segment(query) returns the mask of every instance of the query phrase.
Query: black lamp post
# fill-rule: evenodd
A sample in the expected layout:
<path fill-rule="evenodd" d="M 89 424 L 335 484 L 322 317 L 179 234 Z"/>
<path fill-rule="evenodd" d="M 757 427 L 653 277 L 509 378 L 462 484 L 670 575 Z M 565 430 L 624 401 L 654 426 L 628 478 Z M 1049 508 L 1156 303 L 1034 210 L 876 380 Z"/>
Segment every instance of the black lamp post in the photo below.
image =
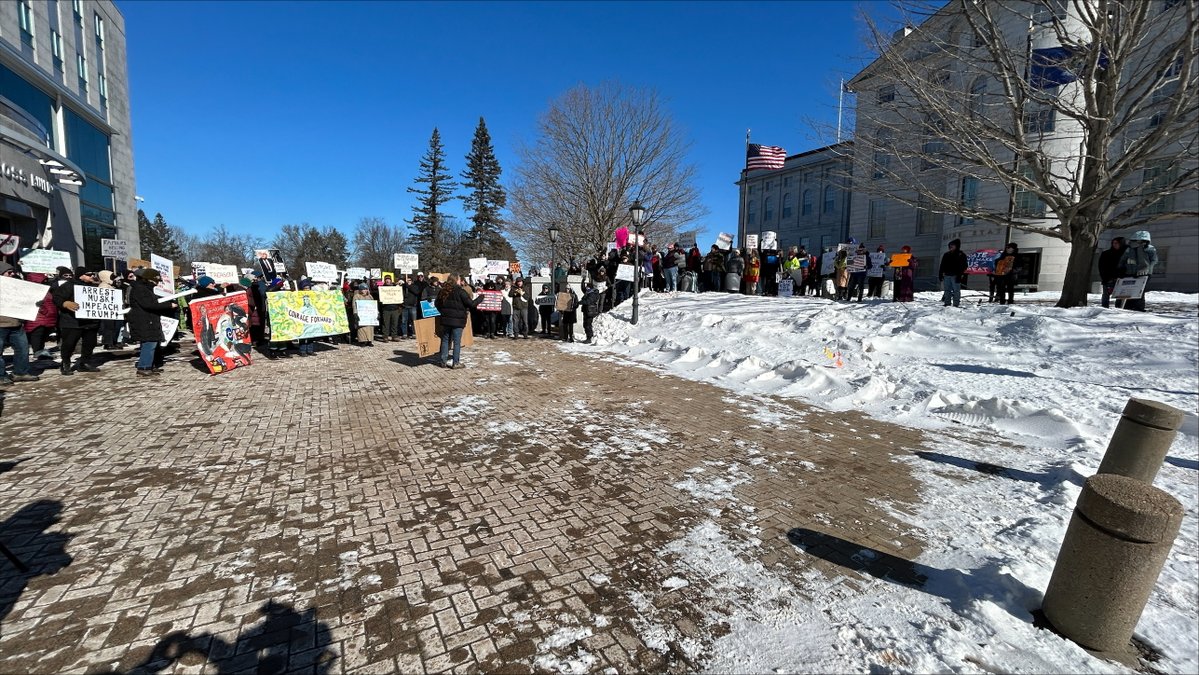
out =
<path fill-rule="evenodd" d="M 634 225 L 635 262 L 634 273 L 634 289 L 631 324 L 636 325 L 638 321 L 638 316 L 641 272 L 640 259 L 640 238 L 645 210 L 637 199 L 628 209 Z"/>
<path fill-rule="evenodd" d="M 560 230 L 556 225 L 551 224 L 548 230 L 549 237 L 551 242 L 551 249 L 550 272 L 552 295 L 557 293 L 554 265 L 554 259 L 556 256 L 555 246 Z"/>

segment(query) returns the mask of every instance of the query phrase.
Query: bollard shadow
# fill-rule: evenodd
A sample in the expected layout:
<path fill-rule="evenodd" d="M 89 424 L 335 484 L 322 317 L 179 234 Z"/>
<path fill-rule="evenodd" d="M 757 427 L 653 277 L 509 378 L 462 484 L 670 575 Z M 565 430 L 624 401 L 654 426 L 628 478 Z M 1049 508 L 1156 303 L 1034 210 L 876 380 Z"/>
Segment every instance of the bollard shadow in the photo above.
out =
<path fill-rule="evenodd" d="M 914 562 L 828 534 L 804 528 L 792 528 L 786 535 L 792 544 L 806 553 L 850 570 L 868 575 L 884 581 L 909 587 L 944 599 L 955 613 L 966 615 L 977 610 L 970 605 L 977 600 L 989 601 L 1002 608 L 1018 620 L 1031 623 L 1033 619 L 1033 611 L 1039 608 L 1043 594 L 1011 576 L 997 563 L 967 571 L 941 569 Z"/>
<path fill-rule="evenodd" d="M 1166 456 L 1164 462 L 1180 468 L 1199 471 L 1199 461 L 1178 458 L 1171 456 Z"/>
<path fill-rule="evenodd" d="M 177 669 L 179 662 L 191 667 L 209 664 L 203 671 L 224 675 L 239 673 L 279 674 L 297 672 L 323 675 L 332 671 L 338 656 L 331 648 L 332 634 L 328 624 L 317 620 L 314 607 L 298 613 L 291 604 L 270 600 L 258 608 L 264 620 L 246 628 L 231 642 L 210 633 L 193 634 L 174 632 L 160 639 L 145 660 L 126 671 L 127 675 L 147 675 Z"/>
<path fill-rule="evenodd" d="M 29 457 L 18 457 L 17 459 L 0 462 L 0 474 L 6 473 L 15 469 L 21 463 L 29 460 Z"/>
<path fill-rule="evenodd" d="M 1064 481 L 1069 481 L 1081 487 L 1086 479 L 1070 467 L 1036 473 L 988 463 L 971 460 L 942 453 L 921 450 L 914 453 L 922 459 L 950 465 L 969 470 L 1013 480 L 1036 483 L 1046 488 L 1057 485 Z"/>
<path fill-rule="evenodd" d="M 66 551 L 66 545 L 73 535 L 67 533 L 47 531 L 59 522 L 63 507 L 61 502 L 54 500 L 40 500 L 25 506 L 0 524 L 0 626 L 11 611 L 31 580 L 39 576 L 53 575 L 72 563 L 72 558 Z"/>

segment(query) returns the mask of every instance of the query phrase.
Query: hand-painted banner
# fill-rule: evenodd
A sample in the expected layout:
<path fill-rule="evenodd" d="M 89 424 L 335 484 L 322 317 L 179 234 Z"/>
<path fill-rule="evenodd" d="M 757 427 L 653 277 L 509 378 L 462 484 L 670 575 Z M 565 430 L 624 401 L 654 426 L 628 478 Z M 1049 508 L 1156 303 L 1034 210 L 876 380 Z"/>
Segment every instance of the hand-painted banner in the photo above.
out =
<path fill-rule="evenodd" d="M 318 291 L 292 291 L 272 292 L 267 294 L 268 312 L 271 330 L 271 342 L 277 342 L 331 336 L 350 332 L 344 296 L 337 290 Z"/>
<path fill-rule="evenodd" d="M 967 256 L 968 264 L 965 274 L 990 274 L 994 273 L 995 267 L 995 261 L 1001 252 L 993 249 L 976 250 Z"/>
<path fill-rule="evenodd" d="M 191 314 L 193 331 L 200 356 L 213 375 L 251 364 L 250 322 L 248 300 L 245 291 L 223 296 L 212 296 L 191 301 L 188 306 Z M 271 293 L 270 295 L 280 295 L 284 293 Z"/>
<path fill-rule="evenodd" d="M 91 319 L 124 320 L 123 296 L 120 289 L 112 288 L 104 288 L 75 284 L 74 289 L 74 300 L 79 306 L 75 313 L 76 319 Z"/>
<path fill-rule="evenodd" d="M 491 291 L 485 290 L 479 292 L 484 298 L 478 308 L 480 311 L 495 312 L 501 311 L 503 306 L 503 294 L 499 291 Z"/>

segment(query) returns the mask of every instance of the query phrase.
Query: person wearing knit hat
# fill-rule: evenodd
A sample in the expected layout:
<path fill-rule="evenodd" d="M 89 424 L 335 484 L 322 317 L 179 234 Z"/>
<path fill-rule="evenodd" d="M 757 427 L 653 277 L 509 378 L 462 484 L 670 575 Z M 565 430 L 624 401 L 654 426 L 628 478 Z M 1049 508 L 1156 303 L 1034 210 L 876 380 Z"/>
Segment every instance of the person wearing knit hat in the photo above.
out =
<path fill-rule="evenodd" d="M 73 279 L 69 276 L 61 280 L 59 285 L 52 289 L 51 296 L 58 311 L 57 316 L 61 364 L 60 373 L 66 377 L 76 372 L 95 372 L 100 370 L 89 363 L 96 345 L 100 325 L 98 320 L 76 318 L 75 313 L 79 306 L 74 300 L 76 286 L 95 286 L 96 284 L 91 272 L 81 266 Z M 71 361 L 77 346 L 81 348 L 78 362 L 73 369 Z"/>
<path fill-rule="evenodd" d="M 941 259 L 938 271 L 938 276 L 943 288 L 942 302 L 944 306 L 960 307 L 961 287 L 965 280 L 968 258 L 960 249 L 961 245 L 960 239 L 954 239 L 948 243 L 948 249 Z"/>
<path fill-rule="evenodd" d="M 56 272 L 57 276 L 61 279 L 65 279 L 72 278 L 74 275 L 73 271 L 68 267 L 62 266 L 56 267 Z"/>
<path fill-rule="evenodd" d="M 912 302 L 914 298 L 914 279 L 918 264 L 917 256 L 913 255 L 910 246 L 904 245 L 900 252 L 908 256 L 908 262 L 906 266 L 894 266 L 893 293 L 895 302 Z"/>
<path fill-rule="evenodd" d="M 161 278 L 161 274 L 155 270 L 140 270 L 130 290 L 128 321 L 131 342 L 139 343 L 139 356 L 136 364 L 137 376 L 144 377 L 155 375 L 161 372 L 162 352 L 161 343 L 164 339 L 161 323 L 162 316 L 172 316 L 176 307 L 175 301 L 162 301 L 155 291 L 157 283 Z"/>
<path fill-rule="evenodd" d="M 0 355 L 0 385 L 10 385 L 16 382 L 35 381 L 39 380 L 38 376 L 33 374 L 29 361 L 29 344 L 25 326 L 25 321 L 14 317 L 0 316 L 0 352 L 10 345 L 13 349 L 13 368 L 11 376 L 7 374 L 5 360 Z M 19 278 L 16 268 L 9 264 L 0 261 L 0 275 L 9 278 Z"/>

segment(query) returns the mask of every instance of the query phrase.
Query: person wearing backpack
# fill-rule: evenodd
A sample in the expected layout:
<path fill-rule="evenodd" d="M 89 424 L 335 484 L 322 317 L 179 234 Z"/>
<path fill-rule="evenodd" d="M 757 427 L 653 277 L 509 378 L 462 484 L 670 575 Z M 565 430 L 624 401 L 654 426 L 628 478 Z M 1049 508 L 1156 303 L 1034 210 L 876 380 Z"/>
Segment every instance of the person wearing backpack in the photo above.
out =
<path fill-rule="evenodd" d="M 593 325 L 594 318 L 601 313 L 601 307 L 602 297 L 594 285 L 589 284 L 586 288 L 582 301 L 583 317 L 585 336 L 584 343 L 590 344 L 594 338 Z"/>
<path fill-rule="evenodd" d="M 568 286 L 563 292 L 568 292 L 571 298 L 566 309 L 559 310 L 560 316 L 559 326 L 560 330 L 560 340 L 567 342 L 575 342 L 574 335 L 574 327 L 577 320 L 577 310 L 579 303 L 579 298 L 576 292 Z"/>
<path fill-rule="evenodd" d="M 1016 243 L 1010 242 L 1005 247 L 1004 251 L 995 261 L 994 277 L 996 281 L 996 301 L 1000 304 L 1014 304 L 1015 283 L 1018 272 L 1016 265 L 1018 258 L 1018 247 Z"/>

